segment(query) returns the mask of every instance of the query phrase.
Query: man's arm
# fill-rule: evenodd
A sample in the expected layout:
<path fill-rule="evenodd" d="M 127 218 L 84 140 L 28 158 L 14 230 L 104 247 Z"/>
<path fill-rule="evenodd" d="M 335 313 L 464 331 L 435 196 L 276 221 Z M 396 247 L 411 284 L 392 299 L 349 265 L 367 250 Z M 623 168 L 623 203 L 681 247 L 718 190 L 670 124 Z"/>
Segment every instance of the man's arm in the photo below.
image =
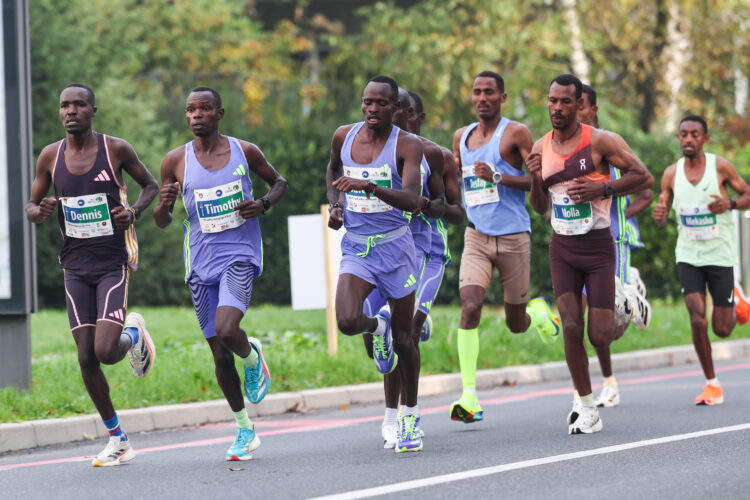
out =
<path fill-rule="evenodd" d="M 164 228 L 170 224 L 172 220 L 172 214 L 175 202 L 180 190 L 180 184 L 183 176 L 178 177 L 177 169 L 180 162 L 184 156 L 184 145 L 168 153 L 163 160 L 161 167 L 161 186 L 159 192 L 159 202 L 152 213 L 157 227 Z"/>
<path fill-rule="evenodd" d="M 445 211 L 444 196 L 444 185 L 443 181 L 444 165 L 443 153 L 439 146 L 431 142 L 423 142 L 424 154 L 431 171 L 427 182 L 430 194 L 430 208 L 421 212 L 432 218 L 438 218 L 443 216 Z"/>
<path fill-rule="evenodd" d="M 328 227 L 337 230 L 343 225 L 343 194 L 332 183 L 343 175 L 343 164 L 341 158 L 341 151 L 345 138 L 352 126 L 348 125 L 337 128 L 332 138 L 331 151 L 329 161 L 326 170 L 327 198 L 330 205 Z M 340 206 L 333 206 L 336 204 Z"/>
<path fill-rule="evenodd" d="M 549 208 L 549 203 L 547 191 L 544 187 L 542 176 L 542 150 L 543 140 L 539 139 L 533 146 L 530 154 L 525 159 L 526 166 L 529 170 L 531 183 L 530 192 L 530 202 L 534 210 L 541 215 L 545 215 Z"/>
<path fill-rule="evenodd" d="M 654 199 L 653 193 L 651 191 L 649 187 L 636 192 L 634 197 L 631 201 L 631 204 L 626 208 L 625 217 L 628 218 L 635 216 L 644 211 L 651 205 Z M 624 139 L 619 134 L 610 131 L 609 133 L 621 147 L 631 154 L 635 155 L 635 154 Z"/>
<path fill-rule="evenodd" d="M 244 141 L 240 141 L 243 150 L 250 169 L 269 185 L 270 188 L 265 195 L 257 199 L 244 201 L 235 206 L 234 210 L 239 212 L 242 217 L 246 219 L 256 217 L 266 212 L 262 198 L 266 199 L 271 207 L 276 204 L 288 193 L 288 183 L 273 166 L 269 163 L 261 150 L 254 144 Z"/>
<path fill-rule="evenodd" d="M 156 180 L 144 164 L 140 161 L 134 148 L 125 140 L 111 137 L 104 139 L 110 142 L 109 147 L 115 158 L 119 160 L 120 169 L 126 172 L 142 187 L 137 200 L 131 207 L 142 212 L 150 205 L 159 192 L 159 186 Z M 112 210 L 116 227 L 123 230 L 135 222 L 135 213 L 122 207 L 117 207 Z"/>
<path fill-rule="evenodd" d="M 455 162 L 455 158 L 451 151 L 446 148 L 441 148 L 443 153 L 444 165 L 444 173 L 443 177 L 444 181 L 446 202 L 444 218 L 451 224 L 461 224 L 465 216 L 465 212 L 462 205 L 461 192 L 459 181 L 461 177 Z"/>
<path fill-rule="evenodd" d="M 668 214 L 674 198 L 673 187 L 674 189 L 674 181 L 676 166 L 673 164 L 666 169 L 661 180 L 661 191 L 658 202 L 654 208 L 653 215 L 656 225 L 663 228 L 666 224 Z"/>
<path fill-rule="evenodd" d="M 460 144 L 461 138 L 466 127 L 462 127 L 454 132 L 453 141 L 453 151 L 454 161 L 458 169 L 459 177 L 461 177 L 462 167 L 462 161 L 460 155 Z"/>
<path fill-rule="evenodd" d="M 731 163 L 726 159 L 722 157 L 717 157 L 717 172 L 720 182 L 722 194 L 727 195 L 722 197 L 714 196 L 715 201 L 708 205 L 708 209 L 715 214 L 719 214 L 732 209 L 745 209 L 750 207 L 750 189 L 745 181 L 739 175 Z M 734 207 L 725 186 L 731 187 L 740 196 L 734 200 Z"/>
<path fill-rule="evenodd" d="M 34 223 L 40 223 L 52 214 L 57 203 L 57 199 L 53 197 L 46 197 L 52 185 L 52 164 L 56 159 L 58 143 L 46 146 L 38 157 L 36 168 L 36 174 L 32 185 L 30 198 L 25 207 L 26 215 L 27 219 Z"/>
<path fill-rule="evenodd" d="M 511 141 L 512 149 L 517 150 L 522 161 L 529 156 L 533 147 L 534 143 L 532 136 L 529 130 L 525 125 L 515 122 L 511 122 L 507 127 L 502 139 Z M 501 180 L 500 184 L 514 189 L 525 191 L 530 191 L 531 187 L 531 180 L 529 176 L 521 175 L 504 175 Z M 492 176 L 495 170 L 484 162 L 477 162 L 475 165 L 475 174 L 488 182 L 492 182 Z M 500 146 L 502 148 L 502 140 Z"/>

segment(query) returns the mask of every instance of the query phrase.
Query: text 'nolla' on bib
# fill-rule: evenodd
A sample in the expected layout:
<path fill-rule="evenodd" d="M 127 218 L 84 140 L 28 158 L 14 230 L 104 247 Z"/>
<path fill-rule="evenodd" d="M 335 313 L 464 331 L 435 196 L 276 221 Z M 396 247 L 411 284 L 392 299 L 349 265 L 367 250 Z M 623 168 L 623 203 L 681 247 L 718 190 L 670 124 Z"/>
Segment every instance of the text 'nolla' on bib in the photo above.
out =
<path fill-rule="evenodd" d="M 238 227 L 245 223 L 245 219 L 233 208 L 243 201 L 242 183 L 240 179 L 229 183 L 209 189 L 193 189 L 196 209 L 202 233 L 215 233 Z"/>
<path fill-rule="evenodd" d="M 462 174 L 465 202 L 467 206 L 473 206 L 491 203 L 499 202 L 500 198 L 497 186 L 492 183 L 478 177 L 475 174 L 474 166 L 462 166 Z"/>
<path fill-rule="evenodd" d="M 707 240 L 719 237 L 719 229 L 716 214 L 711 213 L 706 204 L 700 206 L 679 206 L 678 213 L 682 229 L 690 239 L 699 240 Z"/>
<path fill-rule="evenodd" d="M 392 207 L 372 194 L 368 196 L 364 191 L 352 191 L 345 194 L 347 210 L 360 213 L 380 213 L 392 210 Z M 369 168 L 346 166 L 343 167 L 344 175 L 351 178 L 373 182 L 379 186 L 392 189 L 392 174 L 390 165 L 386 164 L 380 167 L 373 167 Z"/>
<path fill-rule="evenodd" d="M 590 202 L 575 204 L 569 196 L 565 193 L 556 193 L 550 192 L 552 204 L 551 224 L 556 233 L 562 235 L 581 235 L 589 232 L 593 226 L 592 207 Z"/>
<path fill-rule="evenodd" d="M 86 195 L 78 197 L 70 197 L 60 198 L 64 214 L 66 236 L 76 238 L 89 238 L 112 235 L 113 231 L 106 194 L 98 193 L 99 194 Z"/>

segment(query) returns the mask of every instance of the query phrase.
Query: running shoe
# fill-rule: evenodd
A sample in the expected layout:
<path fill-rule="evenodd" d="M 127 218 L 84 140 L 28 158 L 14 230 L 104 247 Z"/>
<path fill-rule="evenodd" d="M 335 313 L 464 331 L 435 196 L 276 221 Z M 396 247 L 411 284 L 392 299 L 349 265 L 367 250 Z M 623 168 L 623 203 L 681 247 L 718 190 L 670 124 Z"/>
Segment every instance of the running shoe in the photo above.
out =
<path fill-rule="evenodd" d="M 433 326 L 433 322 L 431 317 L 428 313 L 424 322 L 423 323 L 422 328 L 420 334 L 420 341 L 423 342 L 429 340 Z"/>
<path fill-rule="evenodd" d="M 373 356 L 376 367 L 379 372 L 385 374 L 392 372 L 395 368 L 397 364 L 397 356 L 394 351 L 391 333 L 391 318 L 390 309 L 386 306 L 380 310 L 376 317 L 386 320 L 386 330 L 384 335 L 380 336 L 373 335 Z"/>
<path fill-rule="evenodd" d="M 381 435 L 383 439 L 384 443 L 383 445 L 384 449 L 394 449 L 397 443 L 398 439 L 398 422 L 389 423 L 383 422 L 381 425 Z"/>
<path fill-rule="evenodd" d="M 406 415 L 398 418 L 398 426 L 399 430 L 398 441 L 394 450 L 398 453 L 421 451 L 423 447 L 423 443 L 420 434 L 418 418 L 414 415 Z"/>
<path fill-rule="evenodd" d="M 695 405 L 719 405 L 724 403 L 723 391 L 721 385 L 715 386 L 708 383 L 704 388 L 704 392 L 695 399 Z"/>
<path fill-rule="evenodd" d="M 542 325 L 536 327 L 541 340 L 545 343 L 556 340 L 560 336 L 561 328 L 561 323 L 559 317 L 554 314 L 550 308 L 550 304 L 545 297 L 539 297 L 532 299 L 526 307 L 538 310 L 544 314 L 545 320 Z"/>
<path fill-rule="evenodd" d="M 263 400 L 267 393 L 270 385 L 270 372 L 263 356 L 261 342 L 257 339 L 253 337 L 247 337 L 251 346 L 258 354 L 258 361 L 253 368 L 244 367 L 245 377 L 244 392 L 249 401 L 253 403 L 258 403 Z"/>
<path fill-rule="evenodd" d="M 116 466 L 134 459 L 136 455 L 127 438 L 121 440 L 121 436 L 110 436 L 109 440 L 103 451 L 98 454 L 93 458 L 92 463 L 93 467 L 103 467 Z"/>
<path fill-rule="evenodd" d="M 226 461 L 243 461 L 252 459 L 252 451 L 258 448 L 261 443 L 259 437 L 255 434 L 254 429 L 244 428 L 238 428 L 235 439 L 232 445 L 226 452 Z"/>
<path fill-rule="evenodd" d="M 595 401 L 596 407 L 613 407 L 619 405 L 620 399 L 619 390 L 617 385 L 604 385 L 599 395 Z"/>
<path fill-rule="evenodd" d="M 747 323 L 750 318 L 750 304 L 743 294 L 742 290 L 739 285 L 735 284 L 734 289 L 734 295 L 736 315 L 738 324 L 743 325 Z"/>
<path fill-rule="evenodd" d="M 637 291 L 636 287 L 632 284 L 624 286 L 624 288 L 628 299 L 633 306 L 632 322 L 638 330 L 645 330 L 650 323 L 651 317 L 651 308 L 649 302 L 641 295 Z"/>
<path fill-rule="evenodd" d="M 452 404 L 450 411 L 451 420 L 457 421 L 461 421 L 465 423 L 471 423 L 483 420 L 483 411 L 479 403 L 477 396 L 468 390 L 464 390 L 460 399 Z"/>
<path fill-rule="evenodd" d="M 603 425 L 596 407 L 582 407 L 576 411 L 571 411 L 567 418 L 569 434 L 589 434 L 601 431 L 603 427 Z"/>
<path fill-rule="evenodd" d="M 631 321 L 633 314 L 633 306 L 629 300 L 621 281 L 616 275 L 614 278 L 615 282 L 615 320 L 618 326 L 624 325 Z"/>
<path fill-rule="evenodd" d="M 646 298 L 646 289 L 645 285 L 640 276 L 638 269 L 634 267 L 629 267 L 629 273 L 631 282 L 635 287 L 638 294 L 644 298 Z"/>
<path fill-rule="evenodd" d="M 154 345 L 150 335 L 145 326 L 145 319 L 138 313 L 132 312 L 127 315 L 124 328 L 134 328 L 138 330 L 138 340 L 130 349 L 128 353 L 130 362 L 134 375 L 139 378 L 146 377 L 150 372 L 155 361 L 156 353 Z"/>

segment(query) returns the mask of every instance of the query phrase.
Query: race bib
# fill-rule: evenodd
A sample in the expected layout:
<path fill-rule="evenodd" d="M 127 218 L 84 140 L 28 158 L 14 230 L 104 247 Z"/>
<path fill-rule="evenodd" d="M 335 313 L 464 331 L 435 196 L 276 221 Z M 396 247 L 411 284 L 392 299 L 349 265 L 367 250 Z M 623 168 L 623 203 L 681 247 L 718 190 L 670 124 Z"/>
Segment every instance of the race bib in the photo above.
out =
<path fill-rule="evenodd" d="M 85 196 L 60 198 L 64 215 L 66 236 L 76 238 L 92 238 L 114 234 L 106 194 L 99 193 Z"/>
<path fill-rule="evenodd" d="M 462 171 L 463 183 L 465 202 L 467 206 L 474 206 L 491 203 L 499 202 L 500 198 L 497 186 L 480 178 L 475 176 L 474 165 L 470 166 L 463 166 Z"/>
<path fill-rule="evenodd" d="M 242 189 L 242 180 L 238 180 L 210 189 L 194 189 L 193 193 L 201 231 L 205 233 L 216 233 L 238 227 L 245 223 L 245 219 L 233 208 L 244 200 Z"/>
<path fill-rule="evenodd" d="M 379 213 L 388 211 L 394 208 L 373 195 L 368 195 L 363 191 L 352 191 L 345 194 L 347 210 L 359 213 Z M 379 186 L 392 189 L 392 174 L 390 166 L 386 164 L 380 167 L 367 168 L 344 166 L 343 170 L 345 176 L 355 179 L 359 179 L 374 182 Z"/>
<path fill-rule="evenodd" d="M 556 233 L 562 235 L 578 235 L 588 233 L 593 226 L 592 207 L 590 202 L 586 202 L 581 204 L 575 204 L 566 193 L 554 193 L 550 192 L 552 203 L 552 211 L 551 224 Z"/>
<path fill-rule="evenodd" d="M 681 225 L 688 238 L 696 240 L 709 240 L 719 237 L 719 230 L 716 215 L 710 212 L 707 205 L 701 206 L 680 206 L 678 210 Z"/>

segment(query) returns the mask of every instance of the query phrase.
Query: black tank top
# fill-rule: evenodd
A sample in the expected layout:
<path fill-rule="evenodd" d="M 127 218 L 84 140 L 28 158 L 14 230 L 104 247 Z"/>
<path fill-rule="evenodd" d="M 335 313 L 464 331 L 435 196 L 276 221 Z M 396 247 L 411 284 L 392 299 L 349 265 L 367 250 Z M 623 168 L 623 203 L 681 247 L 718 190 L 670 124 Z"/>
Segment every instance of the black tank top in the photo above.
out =
<path fill-rule="evenodd" d="M 125 184 L 120 184 L 108 159 L 104 135 L 97 133 L 98 151 L 93 165 L 88 172 L 80 175 L 72 174 L 67 168 L 65 160 L 66 138 L 61 141 L 52 177 L 58 202 L 58 220 L 63 238 L 63 243 L 59 256 L 60 267 L 65 269 L 98 272 L 120 268 L 129 263 L 130 253 L 126 241 L 134 240 L 134 231 L 132 226 L 125 232 L 114 227 L 111 210 L 119 206 L 127 206 L 126 188 Z M 66 216 L 69 224 L 73 221 L 85 221 L 84 227 L 93 228 L 93 231 L 76 229 L 78 237 L 69 235 L 70 227 L 66 232 Z M 87 201 L 69 199 L 89 195 L 102 195 L 91 198 L 93 206 L 86 208 Z M 111 234 L 97 235 L 97 231 L 104 232 L 111 232 Z M 79 204 L 82 209 L 77 211 Z"/>

